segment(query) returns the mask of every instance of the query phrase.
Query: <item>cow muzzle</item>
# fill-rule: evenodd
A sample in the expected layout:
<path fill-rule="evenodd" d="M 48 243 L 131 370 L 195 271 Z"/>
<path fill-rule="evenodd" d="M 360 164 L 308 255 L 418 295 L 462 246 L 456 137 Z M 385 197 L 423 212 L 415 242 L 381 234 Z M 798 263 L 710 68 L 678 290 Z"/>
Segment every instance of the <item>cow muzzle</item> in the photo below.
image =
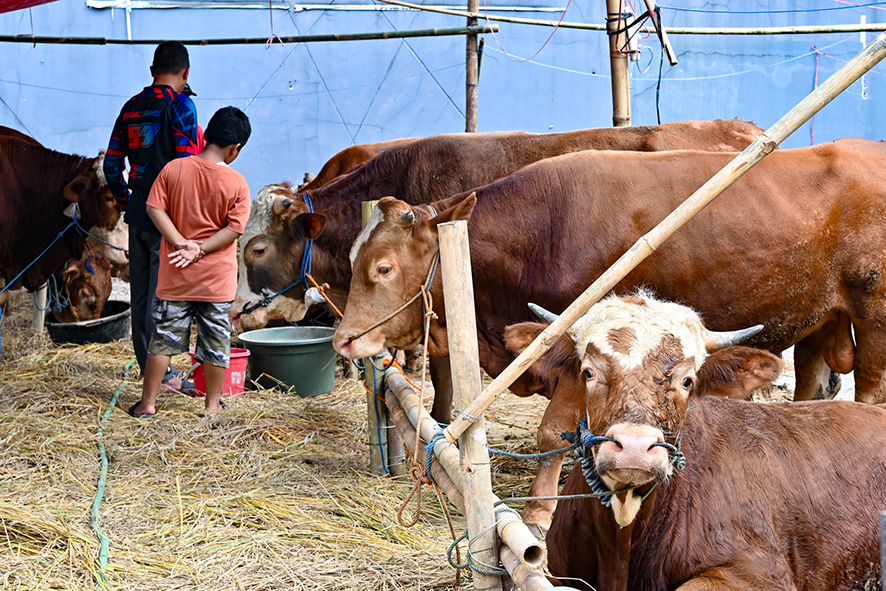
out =
<path fill-rule="evenodd" d="M 609 440 L 601 444 L 596 454 L 596 466 L 598 474 L 614 489 L 643 485 L 652 481 L 662 481 L 670 474 L 670 464 L 668 450 L 663 446 L 664 436 L 660 429 L 648 425 L 628 424 L 622 424 L 611 427 L 605 435 Z"/>

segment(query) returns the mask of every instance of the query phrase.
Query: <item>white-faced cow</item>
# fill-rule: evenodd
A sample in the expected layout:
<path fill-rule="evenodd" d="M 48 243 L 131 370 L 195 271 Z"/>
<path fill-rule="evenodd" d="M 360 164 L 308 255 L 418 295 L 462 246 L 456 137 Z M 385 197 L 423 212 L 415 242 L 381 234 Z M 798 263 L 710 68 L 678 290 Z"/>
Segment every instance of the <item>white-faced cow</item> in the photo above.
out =
<path fill-rule="evenodd" d="M 812 147 L 775 152 L 758 164 L 629 274 L 616 288 L 619 292 L 646 285 L 668 299 L 686 303 L 701 311 L 711 329 L 723 331 L 762 323 L 766 328 L 748 343 L 778 353 L 789 347 L 816 353 L 795 358 L 797 381 L 795 399 L 814 398 L 822 386 L 813 379 L 822 364 L 825 370 L 854 371 L 857 401 L 884 402 L 886 395 L 882 382 L 886 367 L 886 285 L 878 279 L 886 266 L 886 171 L 886 148 L 882 143 L 849 139 Z M 547 159 L 481 188 L 434 204 L 436 212 L 389 198 L 379 201 L 374 221 L 355 242 L 349 300 L 333 344 L 339 352 L 353 359 L 368 356 L 383 347 L 413 348 L 422 335 L 422 309 L 419 301 L 377 328 L 366 331 L 418 292 L 438 249 L 436 224 L 456 219 L 468 219 L 469 236 L 481 366 L 495 377 L 515 358 L 504 343 L 505 326 L 531 318 L 527 305 L 530 301 L 560 312 L 648 230 L 731 160 L 733 155 L 696 152 L 636 153 L 589 151 Z M 540 452 L 561 448 L 560 433 L 574 428 L 582 414 L 579 406 L 565 402 L 549 405 L 538 434 Z M 431 288 L 437 318 L 431 326 L 428 350 L 431 356 L 447 356 L 446 310 L 439 273 Z M 557 397 L 556 393 L 526 374 L 510 388 L 519 395 L 537 393 Z M 550 459 L 540 469 L 541 494 L 549 494 L 562 460 Z"/>
<path fill-rule="evenodd" d="M 710 380 L 746 387 L 748 375 L 734 372 L 734 358 L 744 359 L 743 365 L 779 363 L 769 352 L 732 346 L 709 355 L 707 332 L 697 314 L 684 306 L 658 301 L 643 293 L 625 298 L 609 297 L 595 306 L 529 370 L 539 378 L 582 392 L 586 430 L 582 435 L 581 455 L 564 486 L 563 495 L 598 495 L 594 498 L 566 498 L 559 501 L 547 539 L 550 573 L 572 587 L 585 588 L 577 579 L 600 591 L 649 591 L 667 589 L 710 591 L 778 590 L 785 591 L 837 591 L 872 588 L 879 575 L 879 510 L 886 506 L 886 408 L 844 401 L 754 403 L 707 395 Z M 508 338 L 518 351 L 547 325 L 528 323 L 509 327 Z"/>
<path fill-rule="evenodd" d="M 78 221 L 83 228 L 102 227 L 111 230 L 119 218 L 119 210 L 100 172 L 102 154 L 97 158 L 88 158 L 56 152 L 42 147 L 35 142 L 0 134 L 0 287 L 8 284 L 45 250 L 71 221 L 63 212 L 72 203 L 78 203 L 82 218 Z M 23 286 L 30 291 L 41 286 L 51 274 L 72 259 L 80 259 L 84 245 L 84 239 L 75 228 L 69 228 L 60 239 L 27 270 L 11 289 Z"/>

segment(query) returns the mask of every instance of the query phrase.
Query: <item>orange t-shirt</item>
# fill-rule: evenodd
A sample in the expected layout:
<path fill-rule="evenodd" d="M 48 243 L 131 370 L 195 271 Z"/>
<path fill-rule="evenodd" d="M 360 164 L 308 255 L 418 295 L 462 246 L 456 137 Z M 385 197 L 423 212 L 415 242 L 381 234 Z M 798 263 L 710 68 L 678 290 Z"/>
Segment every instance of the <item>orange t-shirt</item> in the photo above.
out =
<path fill-rule="evenodd" d="M 197 157 L 175 159 L 164 167 L 155 181 L 146 203 L 167 213 L 180 233 L 187 239 L 203 241 L 225 227 L 239 234 L 243 232 L 250 213 L 250 193 L 245 178 L 238 172 L 223 164 L 211 163 Z M 223 249 L 209 253 L 201 259 L 183 268 L 179 268 L 170 263 L 168 255 L 176 249 L 164 237 L 161 242 L 159 274 L 156 295 L 162 299 L 176 301 L 230 302 L 236 295 L 237 278 L 236 241 Z"/>

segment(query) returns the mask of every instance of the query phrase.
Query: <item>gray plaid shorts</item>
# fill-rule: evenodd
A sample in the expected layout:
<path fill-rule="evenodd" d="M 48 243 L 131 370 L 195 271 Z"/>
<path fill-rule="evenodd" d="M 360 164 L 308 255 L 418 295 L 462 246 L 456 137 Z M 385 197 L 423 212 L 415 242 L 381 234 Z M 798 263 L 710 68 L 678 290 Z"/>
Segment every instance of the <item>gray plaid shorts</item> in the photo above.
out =
<path fill-rule="evenodd" d="M 172 301 L 155 298 L 152 313 L 155 326 L 148 349 L 149 353 L 160 355 L 174 355 L 188 351 L 192 318 L 197 322 L 197 337 L 195 358 L 199 362 L 227 368 L 230 361 L 230 342 L 233 329 L 230 320 L 229 313 L 231 302 Z"/>

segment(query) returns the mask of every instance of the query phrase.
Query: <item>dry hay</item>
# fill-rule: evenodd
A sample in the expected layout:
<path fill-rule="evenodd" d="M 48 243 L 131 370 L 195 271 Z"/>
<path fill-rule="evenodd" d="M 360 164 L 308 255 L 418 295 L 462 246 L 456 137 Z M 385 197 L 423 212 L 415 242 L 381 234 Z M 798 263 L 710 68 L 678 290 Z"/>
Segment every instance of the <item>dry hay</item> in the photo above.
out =
<path fill-rule="evenodd" d="M 365 395 L 360 383 L 340 378 L 333 394 L 303 400 L 274 390 L 255 390 L 233 400 L 228 410 L 212 418 L 201 417 L 202 401 L 177 394 L 162 394 L 156 419 L 134 420 L 124 410 L 141 395 L 139 382 L 127 380 L 103 431 L 109 462 L 107 487 L 99 512 L 101 528 L 110 541 L 107 589 L 201 590 L 348 589 L 359 590 L 452 589 L 455 575 L 444 556 L 451 539 L 442 509 L 425 487 L 421 521 L 409 530 L 397 524 L 397 513 L 412 484 L 407 479 L 379 478 L 369 475 Z M 31 295 L 17 295 L 2 322 L 2 356 L 0 360 L 0 436 L 5 450 L 0 460 L 0 589 L 94 589 L 99 542 L 89 523 L 100 472 L 97 430 L 114 392 L 124 383 L 123 366 L 134 357 L 129 343 L 59 347 L 30 334 Z M 533 452 L 534 432 L 546 401 L 503 396 L 489 411 L 490 444 L 512 451 Z M 497 457 L 493 459 L 494 488 L 501 497 L 525 495 L 535 470 L 535 464 Z M 457 532 L 464 527 L 462 516 L 455 515 Z M 408 521 L 416 510 L 413 502 L 404 516 Z M 184 355 L 174 361 L 180 367 L 190 362 Z"/>

